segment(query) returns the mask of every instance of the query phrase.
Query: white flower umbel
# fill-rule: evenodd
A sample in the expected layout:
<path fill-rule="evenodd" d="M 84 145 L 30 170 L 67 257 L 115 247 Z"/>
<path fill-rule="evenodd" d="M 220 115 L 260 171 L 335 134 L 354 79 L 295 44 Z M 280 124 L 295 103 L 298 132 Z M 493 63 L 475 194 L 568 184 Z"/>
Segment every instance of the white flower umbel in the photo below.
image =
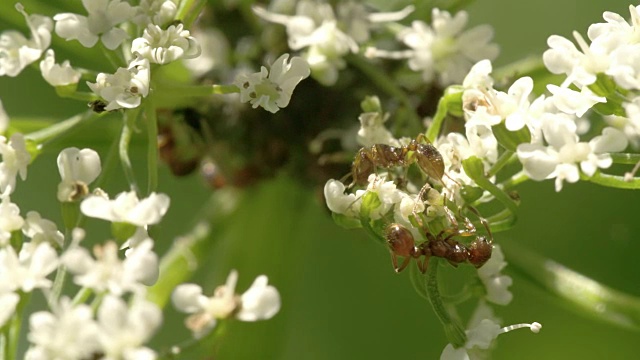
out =
<path fill-rule="evenodd" d="M 157 25 L 149 24 L 145 30 L 142 37 L 133 40 L 131 48 L 131 52 L 136 56 L 147 59 L 151 63 L 166 64 L 179 59 L 190 59 L 198 57 L 201 52 L 200 46 L 192 36 L 188 30 L 185 30 L 183 24 L 169 26 L 165 31 Z"/>
<path fill-rule="evenodd" d="M 139 200 L 135 191 L 121 193 L 113 200 L 97 195 L 88 196 L 81 204 L 81 210 L 84 215 L 91 217 L 106 220 L 115 223 L 127 223 L 138 226 L 153 225 L 159 223 L 162 218 L 167 211 L 170 204 L 170 199 L 167 195 L 163 194 L 152 193 L 146 198 Z"/>
<path fill-rule="evenodd" d="M 152 350 L 142 345 L 149 340 L 162 322 L 162 313 L 156 305 L 148 301 L 144 300 L 142 296 L 134 296 L 133 300 L 130 305 L 120 298 L 112 295 L 107 295 L 102 302 L 97 312 L 98 337 L 105 359 L 121 359 L 132 360 L 137 359 L 146 360 L 155 359 L 156 353 Z"/>
<path fill-rule="evenodd" d="M 226 319 L 233 316 L 242 321 L 254 321 L 271 319 L 279 310 L 281 303 L 279 294 L 275 287 L 268 285 L 268 278 L 264 275 L 258 276 L 248 290 L 240 296 L 234 293 L 238 275 L 237 271 L 232 270 L 228 277 L 225 285 L 216 288 L 212 297 L 208 297 L 202 294 L 202 288 L 195 284 L 184 284 L 177 286 L 172 295 L 172 302 L 177 309 L 183 312 L 193 314 L 186 319 L 186 325 L 193 333 L 196 338 L 200 338 L 214 328 L 218 319 Z"/>
<path fill-rule="evenodd" d="M 309 66 L 305 60 L 299 57 L 293 57 L 288 63 L 289 54 L 284 54 L 275 60 L 269 71 L 263 66 L 259 72 L 248 75 L 242 74 L 237 77 L 234 83 L 239 88 L 242 102 L 250 102 L 253 108 L 262 107 L 269 112 L 276 113 L 280 108 L 284 108 L 289 104 L 292 93 L 294 89 L 300 81 L 308 77 L 310 73 Z"/>
<path fill-rule="evenodd" d="M 101 351 L 98 338 L 99 330 L 93 318 L 93 311 L 89 305 L 81 304 L 72 307 L 70 299 L 64 298 L 55 306 L 52 313 L 44 311 L 33 313 L 29 319 L 29 332 L 27 336 L 31 345 L 24 357 L 29 360 L 74 359 L 89 359 Z"/>
<path fill-rule="evenodd" d="M 5 136 L 0 136 L 0 152 L 3 160 L 0 164 L 0 192 L 4 193 L 10 187 L 9 194 L 15 190 L 16 182 L 16 178 L 19 173 L 21 180 L 26 180 L 27 174 L 27 167 L 31 160 L 31 156 L 27 150 L 25 140 L 23 135 L 19 133 L 14 133 L 7 144 Z"/>
<path fill-rule="evenodd" d="M 534 333 L 538 333 L 541 329 L 542 325 L 536 322 L 529 324 L 519 324 L 507 326 L 501 328 L 494 316 L 492 310 L 485 304 L 482 301 L 478 306 L 470 322 L 466 331 L 467 341 L 462 347 L 456 349 L 450 343 L 446 346 L 441 355 L 440 360 L 458 360 L 481 359 L 487 358 L 487 351 L 498 336 L 513 330 L 524 328 L 528 328 Z"/>
<path fill-rule="evenodd" d="M 59 262 L 57 254 L 53 248 L 49 243 L 44 242 L 35 247 L 23 247 L 18 256 L 12 246 L 6 246 L 0 249 L 0 287 L 14 291 L 19 290 L 25 292 L 30 292 L 36 288 L 49 288 L 53 282 L 46 277 L 57 268 Z"/>
<path fill-rule="evenodd" d="M 53 23 L 51 19 L 47 17 L 35 14 L 29 15 L 24 11 L 24 7 L 18 2 L 15 6 L 17 10 L 23 14 L 31 33 L 31 39 L 27 39 L 23 34 L 13 30 L 5 31 L 0 35 L 0 76 L 9 76 L 14 77 L 18 75 L 25 67 L 39 59 L 44 51 L 49 47 L 51 40 L 51 32 L 53 28 Z"/>
<path fill-rule="evenodd" d="M 62 180 L 58 186 L 57 198 L 61 202 L 67 202 L 80 199 L 88 194 L 88 185 L 98 177 L 101 171 L 101 163 L 98 153 L 93 150 L 88 148 L 80 149 L 74 147 L 68 148 L 61 151 L 57 158 L 58 171 Z"/>
<path fill-rule="evenodd" d="M 118 246 L 113 242 L 108 242 L 102 246 L 94 247 L 95 260 L 87 250 L 81 247 L 74 247 L 65 252 L 61 258 L 63 262 L 74 276 L 74 283 L 93 289 L 97 292 L 109 291 L 111 294 L 118 295 L 128 292 L 134 292 L 148 285 L 153 284 L 157 278 L 158 272 L 158 263 L 157 256 L 151 249 L 153 245 L 151 239 L 131 251 L 130 255 L 125 260 L 120 260 L 118 256 Z"/>
<path fill-rule="evenodd" d="M 512 293 L 507 288 L 512 285 L 513 282 L 511 277 L 502 274 L 501 272 L 507 264 L 504 259 L 504 256 L 499 245 L 494 245 L 491 257 L 484 266 L 478 269 L 478 275 L 485 286 L 486 292 L 486 300 L 499 305 L 506 305 L 510 303 L 513 298 Z"/>
<path fill-rule="evenodd" d="M 55 23 L 55 31 L 57 35 L 67 40 L 77 40 L 85 47 L 93 47 L 100 39 L 107 49 L 115 50 L 126 38 L 127 34 L 125 30 L 117 26 L 130 19 L 135 13 L 135 8 L 125 1 L 117 0 L 83 0 L 82 2 L 89 15 L 85 16 L 72 13 L 61 13 L 54 16 Z"/>
<path fill-rule="evenodd" d="M 64 236 L 57 228 L 56 224 L 49 220 L 42 218 L 38 212 L 34 211 L 28 211 L 22 230 L 23 234 L 31 239 L 31 246 L 45 242 L 58 247 L 62 247 L 64 240 Z"/>
<path fill-rule="evenodd" d="M 80 72 L 72 68 L 68 60 L 66 60 L 61 64 L 55 63 L 55 55 L 53 49 L 48 49 L 44 58 L 40 63 L 40 69 L 43 77 L 51 86 L 64 86 L 73 84 L 77 84 L 81 76 Z"/>
<path fill-rule="evenodd" d="M 12 232 L 20 230 L 24 224 L 24 219 L 20 215 L 20 209 L 16 204 L 11 202 L 9 195 L 7 190 L 2 196 L 2 201 L 0 204 L 0 247 L 8 246 L 12 233 Z"/>
<path fill-rule="evenodd" d="M 137 13 L 132 19 L 133 22 L 140 26 L 145 26 L 149 24 L 159 25 L 162 26 L 174 20 L 177 10 L 177 6 L 176 1 L 170 0 L 141 0 L 137 8 Z"/>
<path fill-rule="evenodd" d="M 410 5 L 396 12 L 372 12 L 370 8 L 363 3 L 355 1 L 337 2 L 337 11 L 338 23 L 344 27 L 347 34 L 359 44 L 366 42 L 370 39 L 370 33 L 373 28 L 383 23 L 400 21 L 408 16 L 414 11 L 415 7 Z"/>
<path fill-rule="evenodd" d="M 150 74 L 149 61 L 146 59 L 136 59 L 129 64 L 128 68 L 119 68 L 115 74 L 111 74 L 99 73 L 96 79 L 96 83 L 87 83 L 91 90 L 107 102 L 106 111 L 116 110 L 122 108 L 135 108 L 139 106 L 141 102 L 141 98 L 147 96 L 149 92 Z"/>

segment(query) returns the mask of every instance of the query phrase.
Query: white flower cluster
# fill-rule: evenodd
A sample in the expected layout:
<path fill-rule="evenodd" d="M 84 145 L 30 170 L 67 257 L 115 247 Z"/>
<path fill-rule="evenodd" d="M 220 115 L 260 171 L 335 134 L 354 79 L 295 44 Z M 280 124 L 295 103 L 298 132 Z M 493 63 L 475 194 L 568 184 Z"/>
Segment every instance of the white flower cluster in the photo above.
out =
<path fill-rule="evenodd" d="M 493 29 L 488 25 L 482 25 L 463 32 L 468 20 L 468 15 L 467 11 L 461 11 L 452 16 L 449 12 L 435 8 L 432 11 L 432 21 L 431 25 L 419 20 L 413 21 L 410 27 L 404 29 L 397 34 L 398 39 L 411 50 L 387 51 L 369 47 L 366 52 L 366 56 L 400 59 L 408 59 L 408 65 L 411 70 L 423 73 L 422 77 L 425 82 L 432 82 L 436 80 L 444 86 L 461 82 L 473 64 L 483 59 L 493 60 L 497 57 L 499 50 L 498 46 L 490 42 L 493 36 Z"/>
<path fill-rule="evenodd" d="M 319 82 L 328 86 L 335 84 L 338 78 L 338 71 L 347 65 L 343 58 L 350 53 L 358 53 L 359 45 L 369 40 L 371 30 L 376 24 L 401 20 L 413 11 L 412 5 L 400 11 L 388 13 L 370 13 L 362 3 L 353 1 L 338 2 L 336 12 L 328 2 L 314 0 L 304 0 L 297 2 L 294 15 L 290 16 L 268 11 L 260 7 L 253 7 L 254 12 L 265 20 L 286 26 L 289 47 L 293 50 L 304 50 L 302 56 L 309 64 L 312 76 Z"/>

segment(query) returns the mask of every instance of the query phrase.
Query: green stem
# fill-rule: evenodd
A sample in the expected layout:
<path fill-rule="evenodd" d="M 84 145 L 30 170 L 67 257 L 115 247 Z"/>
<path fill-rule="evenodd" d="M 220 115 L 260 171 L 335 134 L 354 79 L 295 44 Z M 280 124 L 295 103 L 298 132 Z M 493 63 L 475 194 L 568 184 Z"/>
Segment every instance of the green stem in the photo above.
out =
<path fill-rule="evenodd" d="M 528 249 L 513 243 L 508 242 L 503 244 L 510 267 L 546 293 L 551 295 L 572 310 L 583 315 L 630 330 L 640 331 L 640 298 L 608 287 L 566 267 L 554 261 L 535 254 Z"/>
<path fill-rule="evenodd" d="M 92 289 L 85 287 L 83 287 L 76 295 L 73 299 L 72 302 L 72 306 L 75 306 L 84 302 L 89 299 L 89 298 L 93 293 Z"/>
<path fill-rule="evenodd" d="M 106 58 L 113 67 L 114 69 L 115 70 L 121 67 L 125 66 L 126 63 L 123 57 L 122 58 L 122 53 L 116 50 L 110 50 L 106 48 L 102 42 L 103 41 L 99 41 L 99 45 L 102 51 L 104 58 Z"/>
<path fill-rule="evenodd" d="M 368 77 L 375 85 L 391 97 L 399 100 L 407 110 L 414 127 L 421 124 L 421 120 L 415 112 L 415 109 L 406 93 L 401 88 L 396 85 L 397 83 L 387 76 L 388 75 L 372 64 L 364 60 L 361 56 L 355 55 L 348 55 L 346 58 L 349 64 L 353 66 Z"/>
<path fill-rule="evenodd" d="M 489 170 L 486 175 L 487 178 L 490 178 L 494 176 L 505 166 L 515 159 L 515 154 L 513 151 L 509 150 L 505 150 L 500 156 L 497 161 Z"/>
<path fill-rule="evenodd" d="M 475 181 L 477 185 L 489 192 L 515 215 L 517 212 L 517 204 L 502 190 L 487 179 L 484 175 L 484 166 L 482 162 L 479 158 L 473 156 L 461 162 L 465 171 L 469 177 Z"/>
<path fill-rule="evenodd" d="M 431 257 L 426 276 L 426 293 L 435 313 L 444 327 L 445 333 L 450 343 L 456 348 L 463 347 L 467 339 L 464 329 L 455 316 L 452 315 L 447 307 L 444 303 L 438 287 L 438 270 L 443 259 L 436 257 Z"/>
<path fill-rule="evenodd" d="M 161 307 L 165 306 L 175 286 L 188 280 L 207 258 L 216 241 L 231 222 L 229 221 L 235 213 L 241 198 L 241 193 L 231 188 L 223 188 L 213 193 L 209 201 L 200 212 L 201 216 L 189 233 L 176 239 L 171 248 L 162 258 L 160 265 L 160 279 L 156 284 L 149 288 L 148 299 Z"/>
<path fill-rule="evenodd" d="M 17 351 L 19 340 L 20 332 L 22 324 L 22 319 L 26 306 L 29 301 L 30 297 L 30 293 L 19 293 L 20 299 L 16 307 L 14 314 L 10 321 L 8 333 L 6 341 L 7 341 L 6 348 L 7 352 L 5 354 L 8 359 L 12 360 L 17 359 Z"/>
<path fill-rule="evenodd" d="M 596 184 L 608 187 L 623 189 L 640 189 L 640 178 L 636 177 L 632 177 L 630 181 L 626 181 L 623 176 L 619 176 L 601 173 L 602 172 L 596 172 L 592 177 L 588 177 L 584 175 L 581 175 L 581 180 L 586 180 Z"/>
<path fill-rule="evenodd" d="M 634 165 L 639 162 L 640 162 L 640 154 L 630 153 L 611 153 L 610 155 L 613 161 L 613 163 L 620 164 L 634 164 Z"/>
<path fill-rule="evenodd" d="M 129 146 L 133 132 L 134 123 L 139 111 L 135 110 L 131 111 L 125 111 L 123 125 L 119 145 L 119 154 L 124 173 L 127 180 L 130 185 L 131 189 L 140 195 L 139 188 L 137 184 L 128 152 Z"/>
<path fill-rule="evenodd" d="M 91 111 L 86 111 L 86 112 L 79 114 L 67 119 L 49 126 L 40 130 L 27 134 L 25 138 L 33 141 L 38 144 L 42 144 L 60 136 L 81 122 L 97 117 L 97 114 Z"/>
<path fill-rule="evenodd" d="M 204 0 L 183 0 L 180 4 L 180 6 L 175 17 L 175 19 L 182 22 L 187 29 L 190 28 L 194 21 L 195 21 L 202 11 L 207 2 Z"/>
<path fill-rule="evenodd" d="M 64 91 L 59 91 L 58 87 L 55 87 L 56 91 L 56 94 L 62 98 L 63 98 L 82 101 L 89 102 L 93 101 L 97 99 L 96 95 L 94 93 L 86 92 L 78 92 L 68 93 Z"/>
<path fill-rule="evenodd" d="M 157 188 L 158 182 L 158 129 L 155 102 L 153 96 L 149 96 L 146 101 L 145 111 L 147 124 L 148 144 L 147 160 L 148 178 L 148 193 L 154 192 Z"/>
<path fill-rule="evenodd" d="M 448 110 L 448 100 L 444 96 L 439 100 L 436 112 L 430 125 L 425 134 L 426 138 L 433 143 L 436 139 L 440 132 L 443 123 L 447 114 Z"/>
<path fill-rule="evenodd" d="M 522 171 L 513 175 L 513 176 L 506 180 L 501 183 L 502 187 L 506 190 L 514 187 L 530 179 L 529 178 L 529 177 Z"/>
<path fill-rule="evenodd" d="M 164 98 L 174 100 L 177 98 L 204 97 L 214 95 L 221 95 L 235 93 L 239 93 L 240 89 L 235 85 L 179 85 L 158 83 L 156 89 L 156 94 L 158 103 L 162 103 Z"/>

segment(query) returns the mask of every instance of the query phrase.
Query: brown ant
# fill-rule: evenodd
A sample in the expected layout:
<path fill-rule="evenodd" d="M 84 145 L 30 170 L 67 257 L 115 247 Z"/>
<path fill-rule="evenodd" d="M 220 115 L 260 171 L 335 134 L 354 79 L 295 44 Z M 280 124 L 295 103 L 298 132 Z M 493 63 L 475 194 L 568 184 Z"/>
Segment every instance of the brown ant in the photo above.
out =
<path fill-rule="evenodd" d="M 466 218 L 466 230 L 456 230 L 450 235 L 451 229 L 443 230 L 435 236 L 426 229 L 425 234 L 428 240 L 417 246 L 412 233 L 405 226 L 395 223 L 389 224 L 385 230 L 385 238 L 390 250 L 394 271 L 399 272 L 405 269 L 412 257 L 418 261 L 418 268 L 424 274 L 427 269 L 429 258 L 435 256 L 446 259 L 454 266 L 467 262 L 478 268 L 482 266 L 490 259 L 492 252 L 492 235 L 487 222 L 474 207 L 467 207 L 479 217 L 481 222 L 486 228 L 488 236 L 478 235 L 468 246 L 454 239 L 454 236 L 472 236 L 476 230 L 472 223 Z M 398 266 L 398 256 L 404 257 L 403 262 Z M 422 261 L 417 260 L 424 256 Z"/>
<path fill-rule="evenodd" d="M 408 145 L 397 147 L 384 144 L 375 144 L 370 147 L 364 147 L 359 150 L 352 165 L 351 175 L 355 184 L 360 185 L 365 185 L 368 181 L 368 177 L 376 171 L 376 168 L 389 168 L 397 166 L 406 167 L 416 162 L 421 170 L 429 177 L 437 180 L 442 183 L 442 179 L 445 174 L 444 163 L 442 156 L 436 148 L 430 143 L 421 143 L 422 140 L 427 140 L 422 133 L 416 139 L 411 141 Z"/>

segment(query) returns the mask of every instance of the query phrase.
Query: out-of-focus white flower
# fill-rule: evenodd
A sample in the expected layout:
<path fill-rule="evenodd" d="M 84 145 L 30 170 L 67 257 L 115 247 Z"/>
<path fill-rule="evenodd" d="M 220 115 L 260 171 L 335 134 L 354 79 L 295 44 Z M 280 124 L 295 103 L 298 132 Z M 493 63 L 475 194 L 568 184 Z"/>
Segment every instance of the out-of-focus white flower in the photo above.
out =
<path fill-rule="evenodd" d="M 512 281 L 511 277 L 502 274 L 501 272 L 507 264 L 504 259 L 504 256 L 499 245 L 494 245 L 491 257 L 482 267 L 477 270 L 479 277 L 485 286 L 487 292 L 486 297 L 487 301 L 500 305 L 506 305 L 510 303 L 513 298 L 513 294 L 507 288 L 512 285 Z"/>
<path fill-rule="evenodd" d="M 31 39 L 27 39 L 24 35 L 16 31 L 11 30 L 3 32 L 0 36 L 0 76 L 6 75 L 12 77 L 17 76 L 25 67 L 39 59 L 43 52 L 49 47 L 51 40 L 51 32 L 53 28 L 53 23 L 51 18 L 35 14 L 29 15 L 26 13 L 22 4 L 18 3 L 15 6 L 17 10 L 23 14 L 31 33 Z"/>
<path fill-rule="evenodd" d="M 91 288 L 98 292 L 108 291 L 115 295 L 120 295 L 126 292 L 135 292 L 144 286 L 153 284 L 157 278 L 158 272 L 158 263 L 157 256 L 152 250 L 153 242 L 148 240 L 133 250 L 126 259 L 120 260 L 118 256 L 118 246 L 113 242 L 109 242 L 102 246 L 96 246 L 93 251 L 96 257 L 95 261 L 86 249 L 79 247 L 75 247 L 68 250 L 62 255 L 62 261 L 74 275 L 74 282 L 79 285 Z"/>
<path fill-rule="evenodd" d="M 77 40 L 85 47 L 93 47 L 100 39 L 107 49 L 115 50 L 127 37 L 126 31 L 118 26 L 120 24 L 132 18 L 135 13 L 135 8 L 130 5 L 125 1 L 117 0 L 83 0 L 82 2 L 89 15 L 85 16 L 72 13 L 61 13 L 54 16 L 55 23 L 55 31 L 57 35 L 67 40 Z"/>
<path fill-rule="evenodd" d="M 16 185 L 16 178 L 19 173 L 21 180 L 26 180 L 27 174 L 27 167 L 31 160 L 31 156 L 26 148 L 26 143 L 23 135 L 19 133 L 14 133 L 7 144 L 5 136 L 0 136 L 0 153 L 2 156 L 3 160 L 0 164 L 0 192 L 5 193 L 9 187 L 9 193 L 14 192 Z"/>
<path fill-rule="evenodd" d="M 638 53 L 640 50 L 640 45 L 636 44 L 622 46 L 615 50 L 611 55 L 612 59 L 610 67 L 606 70 L 606 74 L 612 76 L 618 85 L 625 89 L 634 90 L 640 90 L 640 66 L 638 63 L 640 60 Z"/>
<path fill-rule="evenodd" d="M 77 84 L 81 76 L 80 72 L 72 68 L 68 60 L 66 60 L 60 65 L 55 63 L 55 55 L 53 49 L 48 49 L 44 58 L 40 63 L 40 69 L 43 77 L 51 86 L 64 86 L 72 84 Z"/>
<path fill-rule="evenodd" d="M 101 165 L 98 153 L 93 150 L 88 148 L 80 149 L 74 147 L 68 148 L 61 151 L 57 158 L 58 169 L 62 180 L 58 186 L 57 198 L 61 202 L 65 202 L 77 200 L 87 195 L 88 190 L 87 186 L 97 178 L 101 171 Z"/>
<path fill-rule="evenodd" d="M 132 19 L 133 22 L 140 26 L 145 26 L 149 24 L 159 25 L 162 26 L 174 20 L 177 10 L 177 5 L 175 1 L 171 0 L 141 0 L 137 8 L 137 13 Z"/>
<path fill-rule="evenodd" d="M 192 36 L 188 30 L 185 30 L 183 24 L 169 26 L 165 31 L 157 25 L 149 24 L 143 33 L 142 37 L 133 40 L 131 48 L 131 52 L 136 56 L 147 59 L 150 63 L 165 64 L 182 58 L 187 59 L 197 58 L 201 52 L 200 46 Z"/>
<path fill-rule="evenodd" d="M 145 300 L 140 296 L 135 296 L 130 306 L 121 298 L 108 294 L 103 300 L 97 312 L 97 324 L 99 328 L 98 337 L 105 359 L 117 359 L 132 360 L 136 359 L 147 360 L 156 359 L 154 351 L 142 345 L 148 341 L 159 326 L 162 320 L 162 314 L 159 308 L 154 304 Z"/>
<path fill-rule="evenodd" d="M 369 40 L 371 30 L 378 24 L 389 22 L 396 22 L 405 18 L 413 12 L 415 7 L 410 5 L 398 11 L 392 12 L 371 12 L 363 3 L 356 1 L 346 1 L 337 3 L 337 13 L 338 23 L 344 27 L 347 34 L 359 44 L 363 43 Z"/>
<path fill-rule="evenodd" d="M 196 29 L 191 33 L 201 47 L 201 55 L 192 59 L 184 59 L 183 63 L 191 71 L 194 76 L 199 77 L 214 69 L 223 69 L 229 66 L 228 62 L 229 44 L 223 32 L 217 29 L 212 28 L 200 29 Z"/>
<path fill-rule="evenodd" d="M 45 242 L 55 246 L 62 247 L 64 240 L 64 236 L 57 228 L 56 224 L 49 220 L 42 218 L 38 212 L 34 211 L 28 211 L 22 230 L 23 234 L 31 239 L 31 244 L 35 245 Z"/>
<path fill-rule="evenodd" d="M 23 247 L 18 256 L 15 251 L 11 246 L 6 246 L 0 249 L 0 288 L 8 289 L 11 291 L 19 290 L 25 292 L 30 292 L 36 288 L 49 288 L 53 282 L 46 277 L 57 268 L 59 262 L 56 252 L 49 243 L 44 242 L 34 247 Z"/>
<path fill-rule="evenodd" d="M 11 237 L 11 233 L 20 230 L 24 224 L 24 219 L 20 215 L 20 209 L 16 204 L 11 202 L 8 192 L 5 192 L 2 196 L 2 201 L 0 204 L 0 247 L 7 246 Z"/>
<path fill-rule="evenodd" d="M 294 57 L 288 63 L 289 54 L 284 54 L 275 60 L 269 71 L 263 66 L 259 72 L 248 75 L 244 74 L 240 74 L 236 79 L 234 83 L 240 89 L 241 99 L 242 102 L 250 102 L 253 108 L 260 106 L 266 110 L 275 113 L 281 108 L 285 107 L 289 104 L 292 93 L 294 89 L 301 80 L 309 76 L 310 72 L 309 66 L 306 61 L 299 57 Z"/>
<path fill-rule="evenodd" d="M 99 331 L 93 317 L 93 311 L 89 305 L 83 304 L 72 306 L 71 301 L 64 297 L 59 304 L 53 308 L 53 313 L 42 311 L 33 313 L 29 319 L 29 332 L 27 336 L 31 345 L 24 357 L 29 360 L 72 359 L 88 359 L 101 351 L 98 339 Z"/>
<path fill-rule="evenodd" d="M 106 111 L 116 110 L 122 108 L 135 108 L 139 106 L 141 102 L 141 98 L 147 96 L 149 92 L 150 74 L 149 61 L 146 59 L 136 59 L 129 64 L 128 68 L 119 68 L 115 74 L 111 74 L 99 73 L 96 79 L 96 83 L 87 83 L 91 90 L 107 102 Z"/>
<path fill-rule="evenodd" d="M 358 143 L 362 146 L 366 147 L 370 147 L 376 144 L 385 144 L 395 146 L 400 146 L 399 142 L 384 125 L 389 117 L 388 113 L 383 114 L 379 112 L 368 112 L 366 113 L 362 113 L 358 118 L 361 126 L 357 134 Z"/>
<path fill-rule="evenodd" d="M 19 301 L 20 297 L 16 294 L 12 292 L 8 292 L 6 293 L 0 293 L 0 327 L 3 327 L 8 320 L 14 315 L 16 307 Z"/>
<path fill-rule="evenodd" d="M 258 276 L 248 290 L 239 297 L 235 292 L 238 274 L 233 269 L 228 277 L 225 285 L 216 288 L 212 297 L 208 297 L 202 294 L 202 288 L 195 284 L 184 284 L 177 286 L 172 295 L 172 301 L 175 307 L 180 311 L 192 314 L 186 321 L 186 326 L 193 331 L 195 337 L 200 338 L 215 327 L 217 319 L 225 319 L 233 316 L 242 321 L 254 321 L 271 319 L 279 310 L 281 303 L 279 294 L 275 287 L 268 285 L 268 278 L 264 275 Z"/>
<path fill-rule="evenodd" d="M 435 8 L 432 11 L 432 22 L 431 26 L 421 21 L 413 21 L 411 27 L 400 31 L 396 37 L 412 50 L 396 51 L 387 51 L 372 49 L 367 50 L 367 56 L 394 58 L 398 59 L 407 58 L 409 68 L 422 73 L 423 81 L 430 82 L 437 80 L 443 85 L 448 85 L 461 82 L 475 63 L 483 59 L 494 60 L 499 51 L 498 46 L 489 42 L 493 36 L 493 29 L 488 25 L 482 25 L 463 32 L 469 16 L 466 11 L 460 11 L 452 17 L 449 12 Z"/>
<path fill-rule="evenodd" d="M 81 204 L 81 211 L 87 216 L 95 218 L 102 219 L 116 223 L 127 223 L 139 226 L 153 225 L 159 223 L 162 218 L 168 209 L 170 202 L 170 198 L 164 194 L 151 193 L 148 197 L 141 200 L 138 199 L 135 191 L 121 193 L 113 200 L 97 195 L 93 195 L 86 198 Z"/>

